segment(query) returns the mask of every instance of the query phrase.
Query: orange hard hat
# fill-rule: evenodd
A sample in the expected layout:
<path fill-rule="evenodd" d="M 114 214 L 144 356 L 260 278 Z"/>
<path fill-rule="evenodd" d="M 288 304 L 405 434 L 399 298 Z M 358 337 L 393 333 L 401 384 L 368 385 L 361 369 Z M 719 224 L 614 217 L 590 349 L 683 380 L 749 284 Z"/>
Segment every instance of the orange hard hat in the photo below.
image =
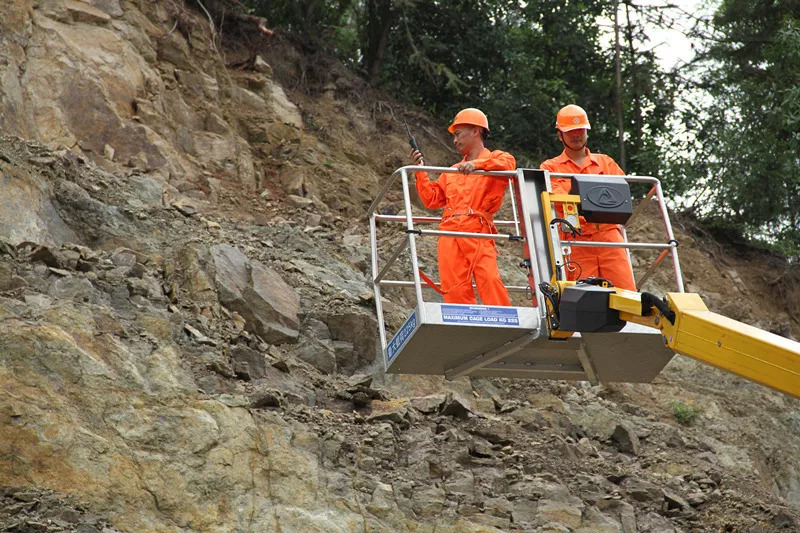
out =
<path fill-rule="evenodd" d="M 477 108 L 467 108 L 460 111 L 455 117 L 452 124 L 449 126 L 448 131 L 452 134 L 454 131 L 456 126 L 461 125 L 472 125 L 484 128 L 489 132 L 488 120 L 485 114 Z"/>
<path fill-rule="evenodd" d="M 584 109 L 574 104 L 570 104 L 559 110 L 557 114 L 555 128 L 563 132 L 566 132 L 582 128 L 591 129 L 587 114 Z"/>

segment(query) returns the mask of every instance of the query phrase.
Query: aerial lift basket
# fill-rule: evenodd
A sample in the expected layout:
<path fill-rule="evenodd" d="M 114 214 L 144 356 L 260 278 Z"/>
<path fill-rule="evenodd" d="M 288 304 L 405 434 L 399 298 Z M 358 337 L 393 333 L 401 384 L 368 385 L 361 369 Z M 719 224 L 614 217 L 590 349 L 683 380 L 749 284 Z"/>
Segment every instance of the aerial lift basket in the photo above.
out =
<path fill-rule="evenodd" d="M 545 301 L 538 286 L 506 286 L 510 292 L 527 292 L 532 295 L 532 306 L 508 307 L 441 303 L 424 299 L 423 294 L 428 288 L 420 279 L 416 239 L 453 235 L 453 232 L 417 228 L 420 225 L 439 222 L 441 218 L 413 215 L 408 175 L 412 171 L 444 172 L 452 169 L 436 167 L 403 167 L 395 172 L 369 210 L 373 279 L 380 334 L 386 371 L 392 373 L 444 375 L 453 378 L 464 375 L 602 381 L 650 382 L 670 360 L 674 352 L 666 348 L 658 331 L 630 323 L 619 332 L 579 333 L 565 340 L 551 340 L 544 317 Z M 483 174 L 510 181 L 514 220 L 494 222 L 499 228 L 510 228 L 510 232 L 490 235 L 480 234 L 480 238 L 507 239 L 520 243 L 519 256 L 529 262 L 532 276 L 538 281 L 549 281 L 553 276 L 550 239 L 556 239 L 555 250 L 560 250 L 559 234 L 546 226 L 540 197 L 542 192 L 550 192 L 548 171 L 521 169 L 513 172 L 487 172 Z M 381 297 L 383 287 L 413 287 L 416 298 L 415 308 L 402 326 L 388 339 Z M 407 236 L 383 263 L 380 258 L 377 237 L 377 222 L 402 224 Z M 381 202 L 397 177 L 401 178 L 405 211 L 404 215 L 385 215 L 378 212 Z M 388 272 L 406 250 L 411 263 L 410 280 L 387 279 Z M 672 251 L 678 290 L 682 291 L 681 275 L 674 244 L 645 243 L 640 246 Z M 664 217 L 668 240 L 674 242 L 659 187 L 654 187 Z M 626 180 L 659 183 L 653 177 L 616 178 L 626 184 Z M 560 253 L 555 268 L 565 268 Z"/>

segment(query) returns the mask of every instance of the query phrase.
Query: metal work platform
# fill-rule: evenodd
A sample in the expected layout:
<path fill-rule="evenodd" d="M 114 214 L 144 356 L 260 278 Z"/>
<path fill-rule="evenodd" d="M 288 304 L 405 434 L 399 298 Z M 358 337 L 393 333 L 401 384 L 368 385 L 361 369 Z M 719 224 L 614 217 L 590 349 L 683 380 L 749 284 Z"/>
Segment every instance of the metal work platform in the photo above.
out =
<path fill-rule="evenodd" d="M 555 228 L 544 223 L 542 193 L 551 192 L 549 171 L 521 169 L 511 172 L 475 172 L 485 175 L 509 180 L 514 220 L 494 221 L 498 229 L 510 228 L 511 233 L 469 234 L 416 228 L 415 224 L 439 223 L 439 217 L 413 215 L 408 176 L 409 172 L 419 170 L 436 173 L 453 171 L 448 167 L 403 167 L 394 173 L 369 210 L 373 284 L 386 372 L 445 376 L 449 379 L 465 376 L 578 380 L 596 382 L 651 382 L 674 356 L 657 330 L 629 322 L 619 332 L 575 334 L 567 339 L 551 339 L 546 318 L 545 297 L 537 285 L 565 272 L 563 256 L 570 246 L 562 246 Z M 506 307 L 442 303 L 423 300 L 423 290 L 429 290 L 421 281 L 417 256 L 416 239 L 443 236 L 467 236 L 473 238 L 507 239 L 521 244 L 515 250 L 519 259 L 527 261 L 529 285 L 506 287 L 510 292 L 526 292 L 530 295 L 531 307 Z M 656 264 L 671 252 L 679 292 L 684 292 L 674 238 L 658 180 L 650 177 L 620 176 L 621 180 L 653 183 L 645 202 L 657 199 L 665 223 L 666 243 L 622 243 L 623 248 L 650 248 L 662 251 Z M 388 339 L 383 311 L 382 289 L 413 286 L 416 302 L 404 324 Z M 403 244 L 391 252 L 383 264 L 378 253 L 378 222 L 402 223 L 406 234 Z M 402 183 L 405 213 L 385 215 L 379 212 L 380 203 L 398 176 Z M 386 279 L 405 250 L 408 254 L 411 279 Z M 571 246 L 621 246 L 617 243 L 585 243 L 570 241 Z"/>
<path fill-rule="evenodd" d="M 443 375 L 451 379 L 464 375 L 491 377 L 579 380 L 594 382 L 651 382 L 673 357 L 674 352 L 666 348 L 658 331 L 632 323 L 627 324 L 619 333 L 577 333 L 569 339 L 550 340 L 542 329 L 538 313 L 535 308 L 479 306 L 425 302 L 417 308 L 395 335 L 384 351 L 386 372 L 393 373 Z"/>
<path fill-rule="evenodd" d="M 521 343 L 528 343 L 540 334 L 540 318 L 535 308 L 481 306 L 424 302 L 410 316 L 391 341 L 384 352 L 387 372 L 398 373 L 444 375 L 477 357 L 491 354 L 495 350 L 509 350 Z"/>

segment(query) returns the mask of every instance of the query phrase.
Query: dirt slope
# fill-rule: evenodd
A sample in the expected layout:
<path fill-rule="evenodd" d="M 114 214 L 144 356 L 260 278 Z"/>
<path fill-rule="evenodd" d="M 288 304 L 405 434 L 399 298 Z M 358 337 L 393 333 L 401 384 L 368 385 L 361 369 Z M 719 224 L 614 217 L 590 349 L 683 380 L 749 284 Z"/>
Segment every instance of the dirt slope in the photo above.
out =
<path fill-rule="evenodd" d="M 589 385 L 582 383 L 391 376 L 381 373 L 369 279 L 366 209 L 391 171 L 404 163 L 408 150 L 401 118 L 408 117 L 431 163 L 455 162 L 442 124 L 381 94 L 325 54 L 312 54 L 286 35 L 266 39 L 247 27 L 225 26 L 226 39 L 214 49 L 204 16 L 168 2 L 42 1 L 15 0 L 3 15 L 4 105 L 15 98 L 14 81 L 24 70 L 26 93 L 12 115 L 5 106 L 4 123 L 15 135 L 0 142 L 2 244 L 0 257 L 0 528 L 9 531 L 515 531 L 637 532 L 800 531 L 800 402 L 682 357 L 674 360 L 652 385 Z M 781 333 L 799 335 L 797 275 L 781 259 L 752 249 L 721 246 L 681 219 L 674 219 L 687 289 L 699 292 L 714 311 Z M 102 140 L 81 113 L 61 122 L 57 110 L 71 103 L 44 90 L 67 57 L 74 63 L 63 79 L 84 78 L 93 116 L 107 117 Z M 98 61 L 99 48 L 125 49 L 125 76 Z M 513 245 L 503 245 L 501 261 L 507 281 L 522 283 Z M 661 240 L 658 218 L 639 220 L 630 233 L 641 240 Z M 667 261 L 646 286 L 656 294 L 673 288 Z M 388 308 L 393 324 L 405 319 L 407 298 L 398 290 Z M 427 268 L 435 274 L 434 241 L 420 244 Z M 676 403 L 695 415 L 678 422 Z M 636 254 L 638 275 L 646 269 L 646 254 Z M 81 38 L 85 57 L 66 44 L 90 34 Z M 395 191 L 391 209 L 402 209 Z"/>

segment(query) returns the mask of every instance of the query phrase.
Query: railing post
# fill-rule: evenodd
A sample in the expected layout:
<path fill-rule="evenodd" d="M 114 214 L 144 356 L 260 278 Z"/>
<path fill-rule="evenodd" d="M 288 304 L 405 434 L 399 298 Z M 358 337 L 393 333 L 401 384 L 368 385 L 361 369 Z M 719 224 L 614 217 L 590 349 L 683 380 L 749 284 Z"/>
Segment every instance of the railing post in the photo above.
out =
<path fill-rule="evenodd" d="M 514 218 L 515 235 L 518 237 L 521 235 L 520 230 L 519 219 L 516 206 L 516 195 L 517 193 L 515 189 L 517 186 L 517 178 L 513 178 L 508 180 L 509 186 L 509 194 L 511 202 L 512 211 Z"/>
<path fill-rule="evenodd" d="M 673 231 L 669 217 L 666 204 L 664 200 L 661 186 L 659 180 L 656 180 L 656 193 L 663 220 L 668 237 L 670 243 L 676 243 L 675 237 Z M 684 285 L 678 255 L 677 246 L 673 246 L 671 249 L 673 263 L 673 267 L 678 288 L 678 292 L 683 293 L 684 292 Z"/>
<path fill-rule="evenodd" d="M 382 307 L 380 283 L 375 280 L 378 274 L 378 249 L 375 213 L 370 213 L 369 221 L 371 252 L 371 266 L 373 286 L 373 291 L 375 298 L 376 312 L 378 321 L 380 338 L 382 350 L 385 350 L 387 344 L 385 326 Z"/>
<path fill-rule="evenodd" d="M 681 293 L 685 292 L 684 286 L 675 239 L 663 193 L 660 182 L 657 178 L 650 176 L 643 176 L 631 175 L 621 176 L 599 175 L 583 175 L 586 177 L 615 177 L 622 178 L 628 181 L 653 183 L 653 188 L 648 192 L 647 196 L 643 202 L 647 201 L 652 197 L 654 193 L 660 209 L 670 248 L 677 289 Z M 644 207 L 640 204 L 630 217 L 628 222 L 640 213 Z M 564 177 L 571 177 L 575 174 L 567 173 L 552 173 L 551 176 Z"/>
<path fill-rule="evenodd" d="M 411 259 L 412 273 L 414 281 L 417 303 L 421 313 L 423 308 L 422 304 L 423 300 L 416 246 L 416 236 L 414 233 L 414 227 L 407 170 L 404 167 L 401 172 L 403 190 L 404 194 L 404 202 L 406 214 L 406 225 Z"/>

